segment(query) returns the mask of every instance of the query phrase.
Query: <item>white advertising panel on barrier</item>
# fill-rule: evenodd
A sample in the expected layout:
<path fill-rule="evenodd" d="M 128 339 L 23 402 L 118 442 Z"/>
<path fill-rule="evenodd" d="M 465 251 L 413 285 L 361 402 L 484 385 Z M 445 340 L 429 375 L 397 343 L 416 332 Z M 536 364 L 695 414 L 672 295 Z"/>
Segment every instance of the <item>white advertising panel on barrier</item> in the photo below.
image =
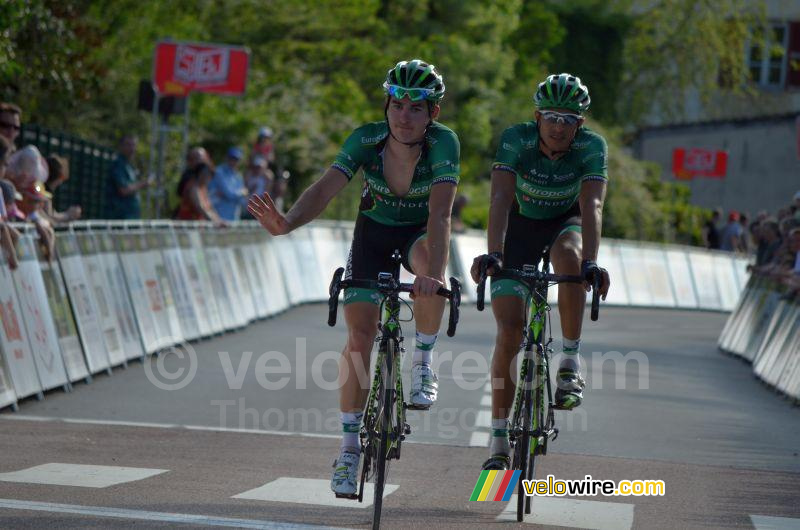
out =
<path fill-rule="evenodd" d="M 623 267 L 625 280 L 627 284 L 630 305 L 646 306 L 653 305 L 653 298 L 651 280 L 645 266 L 640 247 L 634 243 L 620 241 L 617 245 L 619 249 L 621 260 Z"/>
<path fill-rule="evenodd" d="M 347 252 L 345 249 L 350 244 L 346 234 L 342 229 L 337 227 L 317 226 L 311 226 L 309 229 L 311 240 L 313 241 L 314 251 L 316 258 L 315 262 L 317 266 L 316 276 L 324 280 L 324 295 L 327 296 L 327 289 L 334 272 L 337 268 L 346 266 Z"/>
<path fill-rule="evenodd" d="M 11 380 L 11 376 L 7 367 L 3 353 L 3 341 L 0 339 L 0 410 L 10 405 L 15 410 L 17 410 L 17 401 L 15 392 Z M 2 315 L 2 311 L 0 309 L 0 315 Z M 1 267 L 6 266 L 4 263 Z"/>
<path fill-rule="evenodd" d="M 11 274 L 15 282 L 19 304 L 27 333 L 28 340 L 42 388 L 46 390 L 69 384 L 61 353 L 57 335 L 40 270 L 33 238 L 29 235 L 23 235 L 16 248 L 20 266 Z"/>
<path fill-rule="evenodd" d="M 94 297 L 94 290 L 87 279 L 75 233 L 57 233 L 56 240 L 60 264 L 69 296 L 82 345 L 88 369 L 92 374 L 110 369 L 111 364 L 107 353 L 100 323 L 100 317 Z"/>
<path fill-rule="evenodd" d="M 302 303 L 305 299 L 305 294 L 304 279 L 302 275 L 300 265 L 297 261 L 297 254 L 294 252 L 293 245 L 292 235 L 274 237 L 270 239 L 270 243 L 273 254 L 279 264 L 286 288 L 288 300 L 291 305 Z"/>
<path fill-rule="evenodd" d="M 35 364 L 28 340 L 23 313 L 19 304 L 11 272 L 6 264 L 0 264 L 0 319 L 2 323 L 2 336 L 0 336 L 0 348 L 5 359 L 5 365 L 8 370 L 18 400 L 42 391 Z"/>
<path fill-rule="evenodd" d="M 327 300 L 328 296 L 328 285 L 330 275 L 320 275 L 317 259 L 310 229 L 307 225 L 296 230 L 291 233 L 292 243 L 292 249 L 296 256 L 296 262 L 299 267 L 297 270 L 302 281 L 302 302 L 321 301 Z"/>
<path fill-rule="evenodd" d="M 646 246 L 642 246 L 640 250 L 642 262 L 646 273 L 649 279 L 650 291 L 653 305 L 667 307 L 676 307 L 676 301 L 671 279 L 668 268 L 668 264 L 664 250 L 660 247 Z"/>
<path fill-rule="evenodd" d="M 747 267 L 751 264 L 750 259 L 737 256 L 732 257 L 734 264 L 734 268 L 736 275 L 738 290 L 740 293 L 743 290 L 749 278 L 750 274 L 747 270 Z"/>
<path fill-rule="evenodd" d="M 136 322 L 136 317 L 131 300 L 129 290 L 125 280 L 123 269 L 116 251 L 112 234 L 106 231 L 94 233 L 95 239 L 99 252 L 100 261 L 104 271 L 106 284 L 110 287 L 109 291 L 113 304 L 113 310 L 117 323 L 117 327 L 120 331 L 122 346 L 126 359 L 130 360 L 143 357 L 144 351 L 142 340 Z"/>
<path fill-rule="evenodd" d="M 693 279 L 687 255 L 685 251 L 674 249 L 667 249 L 666 254 L 669 274 L 675 294 L 676 302 L 676 306 L 682 308 L 697 308 L 698 302 L 694 286 Z"/>
<path fill-rule="evenodd" d="M 139 233 L 132 230 L 115 235 L 115 239 L 126 282 L 135 314 L 138 327 L 144 349 L 147 354 L 151 354 L 157 351 L 157 330 L 154 315 L 151 308 L 151 299 L 145 281 L 145 277 L 139 267 L 141 251 L 141 239 Z"/>
<path fill-rule="evenodd" d="M 262 265 L 255 245 L 257 236 L 254 231 L 249 231 L 242 234 L 241 238 L 241 242 L 235 249 L 236 252 L 241 254 L 241 263 L 246 273 L 251 290 L 257 318 L 262 318 L 267 316 L 269 312 L 269 308 L 266 299 L 267 295 L 264 282 L 258 270 Z"/>
<path fill-rule="evenodd" d="M 221 315 L 222 308 L 219 301 L 215 298 L 212 281 L 207 262 L 206 254 L 204 250 L 201 236 L 198 231 L 179 232 L 179 239 L 184 250 L 184 262 L 187 266 L 189 276 L 195 295 L 195 300 L 203 299 L 202 304 L 206 309 L 206 316 L 209 332 L 213 334 L 222 332 L 225 328 Z M 187 242 L 187 247 L 183 247 Z"/>
<path fill-rule="evenodd" d="M 162 232 L 163 244 L 162 255 L 171 290 L 175 298 L 175 304 L 180 326 L 184 340 L 189 341 L 198 338 L 201 334 L 198 323 L 199 319 L 191 296 L 181 252 L 174 232 L 170 229 Z"/>
<path fill-rule="evenodd" d="M 145 277 L 145 284 L 151 300 L 151 307 L 158 332 L 157 341 L 157 346 L 159 350 L 184 341 L 173 294 L 170 285 L 162 253 L 163 241 L 163 234 L 156 232 L 148 232 L 142 235 L 144 244 L 148 250 L 141 253 L 139 257 L 139 267 Z"/>
<path fill-rule="evenodd" d="M 470 276 L 470 270 L 475 257 L 486 253 L 486 239 L 484 234 L 477 234 L 471 231 L 465 234 L 454 235 L 453 238 L 455 242 L 455 252 L 450 256 L 450 260 L 457 260 L 459 268 L 463 276 L 461 279 L 462 285 L 462 295 L 465 301 L 475 301 L 477 296 L 476 285 L 472 280 Z M 489 288 L 487 281 L 486 298 L 486 303 L 489 304 Z"/>
<path fill-rule="evenodd" d="M 630 301 L 620 250 L 615 240 L 603 240 L 599 246 L 597 263 L 608 271 L 611 284 L 605 303 L 613 305 L 628 305 Z M 587 293 L 587 303 L 591 303 L 591 293 Z"/>
<path fill-rule="evenodd" d="M 715 274 L 715 278 L 720 296 L 721 309 L 728 311 L 733 310 L 740 294 L 739 282 L 736 271 L 736 263 L 732 257 L 715 253 L 713 259 Z"/>
<path fill-rule="evenodd" d="M 45 259 L 40 251 L 41 247 L 37 244 L 37 250 L 39 258 L 39 265 L 56 331 L 61 352 L 68 378 L 72 382 L 84 379 L 88 380 L 89 374 L 84 358 L 83 352 L 64 284 L 59 265 L 57 261 L 50 262 Z"/>
<path fill-rule="evenodd" d="M 99 317 L 99 324 L 110 362 L 112 367 L 124 364 L 127 360 L 122 340 L 122 331 L 118 326 L 117 316 L 115 312 L 115 294 L 111 292 L 111 287 L 106 278 L 103 260 L 99 256 L 94 235 L 87 232 L 80 232 L 75 234 L 81 254 L 81 260 L 85 268 L 86 276 L 93 293 Z"/>
<path fill-rule="evenodd" d="M 230 279 L 237 295 L 237 300 L 241 305 L 245 321 L 245 325 L 256 318 L 256 309 L 252 291 L 243 261 L 241 259 L 241 253 L 236 252 L 236 246 L 233 242 L 238 241 L 240 234 L 235 231 L 225 244 L 223 248 L 227 261 L 227 270 L 230 271 Z"/>
<path fill-rule="evenodd" d="M 226 261 L 216 243 L 217 237 L 211 233 L 204 233 L 202 238 L 206 261 L 215 299 L 220 309 L 220 315 L 224 330 L 232 329 L 244 325 L 244 317 L 239 304 L 234 302 L 235 293 L 224 270 Z"/>
<path fill-rule="evenodd" d="M 206 297 L 206 293 L 202 285 L 195 254 L 193 251 L 189 235 L 185 230 L 178 230 L 175 234 L 177 244 L 181 259 L 180 262 L 184 271 L 184 282 L 185 280 L 189 299 L 194 311 L 197 321 L 197 329 L 200 336 L 208 336 L 215 332 L 210 321 L 210 309 Z"/>
<path fill-rule="evenodd" d="M 698 300 L 698 308 L 717 310 L 722 309 L 722 305 L 717 283 L 715 267 L 713 257 L 706 252 L 702 251 L 688 251 L 688 256 L 693 277 Z"/>
<path fill-rule="evenodd" d="M 276 238 L 269 236 L 256 248 L 258 248 L 264 264 L 261 270 L 261 274 L 267 287 L 267 302 L 270 315 L 283 311 L 289 307 L 290 303 L 287 292 L 288 281 L 284 279 L 283 271 L 277 257 L 278 248 L 275 242 Z"/>

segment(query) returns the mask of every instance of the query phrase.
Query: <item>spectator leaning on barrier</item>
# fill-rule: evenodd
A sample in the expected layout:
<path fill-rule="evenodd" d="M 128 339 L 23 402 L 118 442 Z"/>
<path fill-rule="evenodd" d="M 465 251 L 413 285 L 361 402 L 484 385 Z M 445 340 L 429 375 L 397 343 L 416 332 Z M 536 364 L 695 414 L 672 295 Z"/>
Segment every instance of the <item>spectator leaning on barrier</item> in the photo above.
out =
<path fill-rule="evenodd" d="M 141 219 L 141 213 L 140 199 L 137 194 L 141 190 L 152 185 L 150 179 L 140 179 L 138 170 L 134 167 L 133 162 L 137 146 L 137 137 L 131 134 L 126 134 L 119 140 L 118 154 L 111 166 L 106 188 L 106 218 L 111 219 Z"/>
<path fill-rule="evenodd" d="M 262 196 L 265 192 L 271 194 L 274 181 L 271 173 L 268 169 L 266 160 L 263 156 L 254 155 L 245 173 L 244 181 L 249 196 L 255 195 Z M 242 219 L 253 219 L 252 215 L 245 209 L 242 213 Z"/>
<path fill-rule="evenodd" d="M 17 208 L 16 217 L 20 220 L 27 219 L 35 225 L 45 256 L 50 261 L 54 256 L 55 237 L 53 228 L 43 208 L 48 195 L 43 185 L 48 179 L 48 169 L 45 161 L 35 146 L 29 145 L 16 152 L 10 157 L 6 173 L 8 179 L 16 188 L 23 198 L 15 203 Z"/>
<path fill-rule="evenodd" d="M 16 243 L 20 234 L 14 228 L 7 224 L 8 218 L 5 196 L 9 196 L 9 200 L 13 205 L 15 192 L 11 183 L 5 180 L 5 175 L 7 164 L 9 154 L 11 150 L 11 143 L 4 137 L 0 135 L 0 248 L 8 261 L 11 270 L 16 269 L 18 263 L 15 249 Z"/>
<path fill-rule="evenodd" d="M 214 174 L 214 166 L 201 161 L 199 164 L 188 170 L 188 175 L 181 190 L 181 201 L 177 213 L 176 218 L 180 220 L 207 220 L 212 221 L 220 225 L 224 225 L 224 221 L 220 217 L 212 205 L 208 193 L 208 185 Z"/>
<path fill-rule="evenodd" d="M 217 168 L 208 188 L 212 205 L 222 219 L 232 221 L 239 219 L 241 209 L 247 200 L 247 190 L 244 186 L 242 177 L 237 168 L 243 156 L 241 149 L 232 146 L 227 153 L 226 162 Z"/>
<path fill-rule="evenodd" d="M 183 189 L 186 182 L 187 181 L 195 176 L 194 170 L 199 164 L 204 163 L 208 165 L 213 166 L 211 159 L 206 149 L 200 146 L 198 146 L 189 150 L 186 157 L 186 166 L 180 178 L 177 188 L 177 194 L 180 199 L 183 195 Z"/>
<path fill-rule="evenodd" d="M 733 210 L 729 212 L 729 222 L 723 229 L 721 234 L 720 247 L 721 250 L 732 252 L 743 252 L 742 242 L 743 232 L 742 226 L 739 222 L 740 216 L 739 212 Z"/>
<path fill-rule="evenodd" d="M 266 126 L 260 128 L 257 138 L 252 151 L 252 157 L 260 156 L 264 158 L 268 167 L 275 164 L 275 159 L 274 146 L 272 141 L 273 135 L 273 130 Z"/>
<path fill-rule="evenodd" d="M 767 219 L 761 223 L 758 229 L 758 245 L 756 253 L 756 267 L 766 265 L 770 263 L 774 260 L 783 241 L 782 240 L 778 223 L 773 219 Z"/>
<path fill-rule="evenodd" d="M 21 109 L 16 105 L 9 103 L 0 103 L 0 136 L 4 137 L 11 145 L 11 151 L 15 150 L 15 146 L 14 142 L 19 135 L 21 130 Z"/>
<path fill-rule="evenodd" d="M 52 196 L 58 187 L 69 179 L 69 164 L 67 159 L 57 155 L 52 155 L 46 158 L 46 162 L 48 167 L 49 177 L 45 185 L 46 189 Z M 44 204 L 44 209 L 49 218 L 56 223 L 65 223 L 79 219 L 82 214 L 82 208 L 78 205 L 72 205 L 64 212 L 56 212 L 51 198 Z"/>

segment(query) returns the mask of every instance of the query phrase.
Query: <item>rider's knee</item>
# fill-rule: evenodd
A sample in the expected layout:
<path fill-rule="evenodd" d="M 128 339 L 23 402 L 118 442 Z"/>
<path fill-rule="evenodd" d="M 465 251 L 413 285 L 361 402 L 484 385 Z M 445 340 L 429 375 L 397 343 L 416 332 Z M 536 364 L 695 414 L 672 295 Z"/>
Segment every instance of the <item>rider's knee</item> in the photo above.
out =
<path fill-rule="evenodd" d="M 351 352 L 369 353 L 372 349 L 373 344 L 376 334 L 376 330 L 366 327 L 353 327 L 348 332 L 348 345 Z"/>
<path fill-rule="evenodd" d="M 497 320 L 498 341 L 502 343 L 506 343 L 510 342 L 518 345 L 519 341 L 521 340 L 523 327 L 524 327 L 524 321 L 516 319 L 511 319 L 505 320 Z"/>

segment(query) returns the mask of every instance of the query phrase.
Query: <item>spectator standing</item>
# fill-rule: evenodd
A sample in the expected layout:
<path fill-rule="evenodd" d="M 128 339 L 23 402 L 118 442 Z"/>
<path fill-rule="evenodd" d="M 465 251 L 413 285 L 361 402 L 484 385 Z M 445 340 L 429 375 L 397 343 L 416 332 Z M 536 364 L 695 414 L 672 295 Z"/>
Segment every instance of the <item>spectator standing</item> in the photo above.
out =
<path fill-rule="evenodd" d="M 138 192 L 151 185 L 151 181 L 147 179 L 140 179 L 138 170 L 134 167 L 133 162 L 137 146 L 137 139 L 134 135 L 126 134 L 120 139 L 117 156 L 112 163 L 106 190 L 106 217 L 110 219 L 141 219 L 141 207 Z"/>
<path fill-rule="evenodd" d="M 739 221 L 740 219 L 740 215 L 738 211 L 733 210 L 729 212 L 728 224 L 723 229 L 720 238 L 720 249 L 725 251 L 734 252 L 743 252 L 742 240 L 743 234 L 743 230 Z"/>
<path fill-rule="evenodd" d="M 718 225 L 722 215 L 722 210 L 718 208 L 713 211 L 709 220 L 703 225 L 703 234 L 706 248 L 711 249 L 720 249 L 720 237 Z"/>
<path fill-rule="evenodd" d="M 205 148 L 198 146 L 189 150 L 186 157 L 186 166 L 180 178 L 177 188 L 177 194 L 180 199 L 183 195 L 183 188 L 186 181 L 195 175 L 194 169 L 202 163 L 213 166 L 212 162 Z"/>
<path fill-rule="evenodd" d="M 14 197 L 15 191 L 12 184 L 8 181 L 4 180 L 7 164 L 8 156 L 11 151 L 12 145 L 5 137 L 0 136 L 0 248 L 8 261 L 9 267 L 13 270 L 17 268 L 18 262 L 16 251 L 16 243 L 20 235 L 16 229 L 7 224 L 8 218 L 8 212 L 6 206 L 6 198 L 8 195 L 10 204 L 14 204 Z"/>
<path fill-rule="evenodd" d="M 226 162 L 217 168 L 209 185 L 208 190 L 212 205 L 221 218 L 228 221 L 234 221 L 239 219 L 242 206 L 247 202 L 247 190 L 244 186 L 242 176 L 237 169 L 243 155 L 241 150 L 237 147 L 232 147 L 227 151 Z"/>
<path fill-rule="evenodd" d="M 15 141 L 21 130 L 21 109 L 16 105 L 9 103 L 0 103 L 0 136 L 4 137 L 10 143 L 12 153 L 15 149 Z"/>
<path fill-rule="evenodd" d="M 267 162 L 265 158 L 259 155 L 254 155 L 245 175 L 244 180 L 248 195 L 254 195 L 262 196 L 265 192 L 271 194 L 274 180 L 271 175 L 267 167 Z M 252 215 L 246 210 L 242 212 L 242 219 L 253 219 Z"/>
<path fill-rule="evenodd" d="M 756 265 L 757 267 L 769 264 L 775 259 L 782 242 L 779 226 L 775 220 L 771 219 L 767 219 L 761 223 L 758 229 L 758 243 L 756 255 Z"/>
<path fill-rule="evenodd" d="M 273 141 L 273 132 L 270 128 L 265 126 L 260 128 L 256 141 L 253 147 L 252 157 L 260 156 L 265 159 L 268 167 L 275 164 L 275 157 Z"/>

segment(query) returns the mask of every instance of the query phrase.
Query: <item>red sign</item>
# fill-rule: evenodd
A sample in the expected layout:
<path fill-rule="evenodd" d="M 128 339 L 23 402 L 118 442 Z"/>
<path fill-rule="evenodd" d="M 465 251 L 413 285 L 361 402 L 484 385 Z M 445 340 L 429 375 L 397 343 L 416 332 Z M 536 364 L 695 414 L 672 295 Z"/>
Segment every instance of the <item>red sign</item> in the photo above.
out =
<path fill-rule="evenodd" d="M 192 92 L 204 92 L 228 95 L 242 95 L 245 90 L 249 60 L 249 52 L 248 48 L 201 43 L 161 42 L 156 45 L 154 68 L 154 77 L 155 90 L 161 95 L 185 96 Z"/>
<path fill-rule="evenodd" d="M 695 148 L 688 149 L 680 148 L 675 148 L 673 152 L 673 173 L 676 178 L 680 180 L 690 180 L 697 176 L 724 179 L 727 172 L 727 163 L 728 155 L 726 151 L 701 149 Z"/>

